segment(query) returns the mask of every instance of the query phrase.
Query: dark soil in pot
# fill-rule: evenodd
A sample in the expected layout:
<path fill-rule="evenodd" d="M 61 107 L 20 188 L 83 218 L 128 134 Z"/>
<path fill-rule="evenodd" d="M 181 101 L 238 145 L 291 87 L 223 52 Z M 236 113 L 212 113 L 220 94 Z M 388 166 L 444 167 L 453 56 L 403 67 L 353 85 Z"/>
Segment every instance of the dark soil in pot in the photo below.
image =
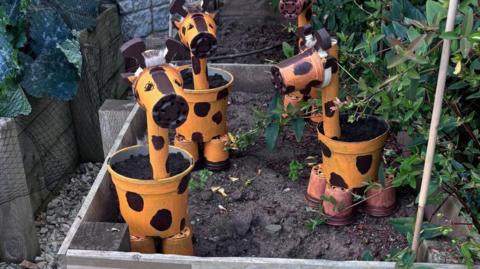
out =
<path fill-rule="evenodd" d="M 360 118 L 356 121 L 352 123 L 348 122 L 348 116 L 344 114 L 340 118 L 341 134 L 341 138 L 334 138 L 334 140 L 342 141 L 347 142 L 358 142 L 371 140 L 384 134 L 389 128 L 388 124 L 381 119 L 374 116 L 370 116 L 362 118 Z M 318 129 L 323 134 L 323 124 L 319 124 Z"/>
<path fill-rule="evenodd" d="M 208 78 L 209 84 L 209 88 L 212 89 L 220 87 L 226 85 L 228 82 L 219 74 L 215 74 L 213 75 L 209 75 Z M 190 69 L 186 69 L 181 72 L 182 77 L 184 84 L 184 88 L 189 89 L 194 89 L 193 75 Z"/>
<path fill-rule="evenodd" d="M 124 161 L 112 164 L 112 168 L 118 173 L 124 176 L 136 179 L 147 180 L 152 180 L 153 174 L 150 162 L 148 155 L 131 155 L 130 158 Z M 170 153 L 167 162 L 167 170 L 170 174 L 172 176 L 178 175 L 187 169 L 191 165 L 188 159 L 184 157 L 181 153 L 177 152 L 178 153 Z"/>

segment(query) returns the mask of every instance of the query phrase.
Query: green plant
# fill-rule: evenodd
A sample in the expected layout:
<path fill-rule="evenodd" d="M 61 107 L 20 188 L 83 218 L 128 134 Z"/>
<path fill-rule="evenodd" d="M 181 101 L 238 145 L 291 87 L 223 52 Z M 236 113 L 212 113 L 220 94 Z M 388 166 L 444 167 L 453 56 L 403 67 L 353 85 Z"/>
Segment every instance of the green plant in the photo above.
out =
<path fill-rule="evenodd" d="M 65 101 L 72 99 L 76 92 L 77 82 L 81 68 L 81 56 L 77 31 L 94 25 L 98 0 L 93 0 L 85 2 L 52 0 L 48 1 L 14 0 L 10 1 L 3 1 L 0 6 L 0 117 L 14 117 L 20 115 L 29 115 L 31 108 L 25 93 L 35 97 L 47 97 Z"/>
<path fill-rule="evenodd" d="M 309 220 L 306 225 L 307 229 L 311 231 L 312 233 L 315 229 L 316 230 L 317 227 L 326 223 L 326 218 L 323 216 L 320 215 L 310 219 Z"/>
<path fill-rule="evenodd" d="M 295 182 L 296 181 L 299 179 L 301 171 L 302 171 L 304 167 L 303 164 L 302 164 L 296 160 L 292 160 L 289 165 L 289 174 L 288 176 L 290 180 Z"/>
<path fill-rule="evenodd" d="M 189 189 L 192 190 L 202 190 L 206 188 L 207 183 L 209 179 L 213 174 L 213 172 L 206 169 L 204 169 L 198 172 L 198 178 L 196 177 L 189 181 Z"/>
<path fill-rule="evenodd" d="M 468 240 L 470 241 L 465 242 L 460 245 L 460 252 L 468 269 L 473 269 L 475 264 L 475 259 L 479 260 L 480 258 L 480 243 L 477 242 L 472 239 Z"/>

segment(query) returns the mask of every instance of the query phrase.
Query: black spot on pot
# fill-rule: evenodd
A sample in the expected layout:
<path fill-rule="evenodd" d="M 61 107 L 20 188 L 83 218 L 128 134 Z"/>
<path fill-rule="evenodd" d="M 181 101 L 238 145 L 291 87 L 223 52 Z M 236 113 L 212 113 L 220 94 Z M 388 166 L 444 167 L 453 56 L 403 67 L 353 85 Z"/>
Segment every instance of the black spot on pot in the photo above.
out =
<path fill-rule="evenodd" d="M 127 192 L 126 195 L 127 202 L 130 208 L 135 211 L 139 212 L 143 210 L 144 206 L 144 202 L 143 199 L 139 194 L 131 192 Z"/>
<path fill-rule="evenodd" d="M 308 73 L 309 73 L 312 68 L 312 64 L 308 62 L 304 62 L 299 64 L 294 67 L 294 74 L 300 76 L 300 75 L 304 75 Z"/>
<path fill-rule="evenodd" d="M 305 89 L 309 92 L 311 89 L 312 88 L 317 88 L 321 86 L 322 82 L 318 80 L 313 80 L 311 81 L 307 84 Z"/>
<path fill-rule="evenodd" d="M 165 141 L 163 137 L 159 136 L 152 136 L 152 143 L 155 149 L 155 150 L 159 150 L 163 148 L 165 144 Z"/>
<path fill-rule="evenodd" d="M 328 117 L 333 117 L 335 113 L 336 110 L 331 110 L 333 109 L 331 108 L 336 109 L 336 106 L 334 102 L 333 101 L 329 101 L 325 103 L 325 115 Z"/>
<path fill-rule="evenodd" d="M 217 96 L 217 100 L 220 100 L 225 98 L 228 97 L 229 91 L 228 93 L 228 89 L 224 89 L 222 90 L 219 92 L 218 92 Z"/>
<path fill-rule="evenodd" d="M 190 179 L 190 175 L 189 174 L 185 176 L 184 176 L 181 181 L 177 189 L 177 193 L 180 194 L 182 194 L 187 190 Z"/>
<path fill-rule="evenodd" d="M 203 136 L 200 132 L 196 132 L 192 134 L 192 141 L 199 143 L 202 143 L 203 141 Z"/>
<path fill-rule="evenodd" d="M 220 124 L 222 121 L 223 117 L 221 112 L 219 111 L 212 116 L 212 120 L 217 124 Z"/>
<path fill-rule="evenodd" d="M 204 102 L 199 102 L 201 103 L 196 103 L 194 107 L 194 111 L 196 115 L 200 117 L 204 117 L 208 115 L 209 111 L 211 106 L 210 103 Z"/>
<path fill-rule="evenodd" d="M 182 218 L 180 225 L 180 230 L 183 231 L 186 225 L 186 221 L 185 218 Z"/>
<path fill-rule="evenodd" d="M 341 176 L 333 172 L 331 174 L 330 180 L 330 184 L 333 186 L 340 187 L 346 189 L 348 189 L 348 186 L 344 180 Z"/>
<path fill-rule="evenodd" d="M 201 70 L 201 68 L 200 59 L 194 56 L 192 58 L 192 66 L 193 70 L 196 75 L 200 74 Z"/>
<path fill-rule="evenodd" d="M 295 86 L 287 86 L 285 89 L 284 95 L 285 94 L 287 94 L 295 91 Z"/>
<path fill-rule="evenodd" d="M 331 153 L 332 155 L 331 151 L 323 142 L 319 141 L 320 143 L 320 147 L 321 145 L 322 152 L 325 157 L 331 157 Z"/>
<path fill-rule="evenodd" d="M 150 222 L 150 225 L 156 229 L 160 231 L 165 231 L 169 229 L 172 223 L 172 216 L 171 212 L 167 209 L 161 209 L 154 215 Z"/>
<path fill-rule="evenodd" d="M 364 156 L 358 156 L 356 159 L 356 165 L 358 170 L 361 174 L 365 174 L 370 170 L 372 163 L 373 159 L 372 155 L 366 155 Z"/>

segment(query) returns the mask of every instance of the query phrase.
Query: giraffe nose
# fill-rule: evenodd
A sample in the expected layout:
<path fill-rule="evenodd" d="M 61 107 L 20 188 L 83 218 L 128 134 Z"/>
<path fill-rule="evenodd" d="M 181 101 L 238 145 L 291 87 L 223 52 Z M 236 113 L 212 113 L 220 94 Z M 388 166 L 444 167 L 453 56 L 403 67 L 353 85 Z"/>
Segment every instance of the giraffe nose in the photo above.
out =
<path fill-rule="evenodd" d="M 188 105 L 185 99 L 181 96 L 174 94 L 170 94 L 160 99 L 155 105 L 153 109 L 153 117 L 155 121 L 160 127 L 165 128 L 177 128 L 183 124 L 186 121 L 189 109 Z"/>
<path fill-rule="evenodd" d="M 217 40 L 213 34 L 206 32 L 201 32 L 194 37 L 190 45 L 191 50 L 192 54 L 199 58 L 205 58 L 209 56 L 216 50 L 217 46 Z"/>

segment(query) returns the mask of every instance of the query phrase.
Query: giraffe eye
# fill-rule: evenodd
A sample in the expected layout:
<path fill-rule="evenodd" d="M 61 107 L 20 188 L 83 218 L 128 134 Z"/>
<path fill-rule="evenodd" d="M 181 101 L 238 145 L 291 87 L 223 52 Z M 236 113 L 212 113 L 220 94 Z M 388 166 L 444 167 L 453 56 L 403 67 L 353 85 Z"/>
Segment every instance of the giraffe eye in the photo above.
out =
<path fill-rule="evenodd" d="M 189 24 L 188 29 L 189 30 L 193 29 L 195 27 L 191 24 Z"/>
<path fill-rule="evenodd" d="M 147 91 L 147 92 L 152 90 L 154 86 L 151 82 L 150 82 L 146 84 L 145 87 L 145 91 Z"/>

